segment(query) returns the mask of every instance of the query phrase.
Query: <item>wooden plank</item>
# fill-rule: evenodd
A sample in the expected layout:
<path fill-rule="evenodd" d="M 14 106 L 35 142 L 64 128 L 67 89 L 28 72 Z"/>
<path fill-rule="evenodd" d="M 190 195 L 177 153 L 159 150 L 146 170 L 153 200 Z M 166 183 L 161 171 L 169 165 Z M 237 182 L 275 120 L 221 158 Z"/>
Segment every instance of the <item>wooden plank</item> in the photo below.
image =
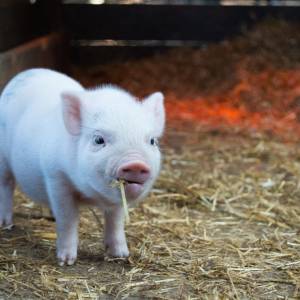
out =
<path fill-rule="evenodd" d="M 60 0 L 8 0 L 0 0 L 0 18 L 1 22 L 0 31 L 0 51 L 4 51 L 37 37 L 47 34 L 58 29 L 61 23 L 59 10 L 60 8 Z"/>
<path fill-rule="evenodd" d="M 68 64 L 67 64 L 65 48 L 65 39 L 63 35 L 59 33 L 55 33 L 39 38 L 0 54 L 0 92 L 5 84 L 16 74 L 26 69 L 37 67 L 43 67 L 61 70 L 66 68 Z"/>

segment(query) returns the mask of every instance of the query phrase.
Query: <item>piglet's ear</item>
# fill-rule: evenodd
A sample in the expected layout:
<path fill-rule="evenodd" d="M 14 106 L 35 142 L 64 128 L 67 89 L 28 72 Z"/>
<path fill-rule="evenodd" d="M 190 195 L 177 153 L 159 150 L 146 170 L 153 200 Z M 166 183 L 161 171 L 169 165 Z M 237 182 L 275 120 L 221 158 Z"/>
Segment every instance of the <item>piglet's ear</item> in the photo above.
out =
<path fill-rule="evenodd" d="M 157 136 L 161 136 L 163 132 L 165 123 L 165 116 L 164 101 L 164 97 L 162 93 L 160 92 L 156 92 L 147 97 L 143 102 L 143 104 L 145 108 L 148 112 L 153 114 L 155 123 L 154 125 Z"/>
<path fill-rule="evenodd" d="M 62 102 L 62 110 L 64 123 L 67 130 L 71 135 L 79 135 L 81 131 L 82 114 L 81 113 L 81 105 L 80 100 L 78 96 L 72 93 L 66 92 L 65 92 L 61 94 Z"/>

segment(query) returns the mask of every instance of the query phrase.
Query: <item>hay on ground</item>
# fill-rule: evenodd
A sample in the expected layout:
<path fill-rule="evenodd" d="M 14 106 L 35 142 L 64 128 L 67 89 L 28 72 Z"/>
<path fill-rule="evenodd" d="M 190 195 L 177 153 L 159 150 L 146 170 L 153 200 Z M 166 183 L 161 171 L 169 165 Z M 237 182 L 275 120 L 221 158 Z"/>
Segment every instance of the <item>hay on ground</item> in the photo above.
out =
<path fill-rule="evenodd" d="M 300 294 L 300 205 L 300 150 L 293 144 L 285 144 L 258 136 L 225 135 L 202 131 L 190 133 L 169 130 L 168 143 L 164 147 L 165 156 L 162 174 L 148 199 L 130 212 L 131 220 L 126 229 L 131 255 L 128 260 L 108 258 L 105 254 L 102 242 L 103 236 L 102 218 L 100 212 L 96 210 L 83 209 L 81 218 L 79 255 L 77 263 L 70 267 L 58 267 L 55 258 L 55 224 L 47 212 L 26 199 L 21 193 L 16 195 L 15 226 L 11 231 L 0 231 L 0 297 L 15 299 L 37 298 L 50 299 L 105 299 L 104 295 L 119 299 L 129 297 L 164 299 L 204 299 L 233 298 L 272 299 L 297 298 Z"/>

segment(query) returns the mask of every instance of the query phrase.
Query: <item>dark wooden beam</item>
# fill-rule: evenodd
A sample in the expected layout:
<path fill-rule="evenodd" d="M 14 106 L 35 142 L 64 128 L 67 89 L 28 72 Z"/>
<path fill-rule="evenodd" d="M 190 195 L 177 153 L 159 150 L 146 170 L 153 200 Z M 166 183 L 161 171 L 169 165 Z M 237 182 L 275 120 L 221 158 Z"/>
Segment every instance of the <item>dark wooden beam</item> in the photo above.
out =
<path fill-rule="evenodd" d="M 209 42 L 218 41 L 241 32 L 242 26 L 248 26 L 254 22 L 268 16 L 292 20 L 300 20 L 300 6 L 296 7 L 278 6 L 231 6 L 209 5 L 101 5 L 76 4 L 65 4 L 63 7 L 63 13 L 65 25 L 73 40 L 102 40 L 106 39 L 121 40 L 195 40 Z"/>

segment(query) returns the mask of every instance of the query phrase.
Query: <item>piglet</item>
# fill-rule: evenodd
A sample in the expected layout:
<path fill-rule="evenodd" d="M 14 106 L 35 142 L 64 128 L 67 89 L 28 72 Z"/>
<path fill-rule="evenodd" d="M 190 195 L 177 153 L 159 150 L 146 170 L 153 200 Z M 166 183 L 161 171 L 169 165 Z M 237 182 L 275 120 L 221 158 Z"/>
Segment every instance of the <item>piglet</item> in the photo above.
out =
<path fill-rule="evenodd" d="M 122 89 L 112 85 L 106 85 L 91 89 L 84 89 L 81 84 L 66 75 L 47 69 L 32 69 L 20 73 L 9 82 L 3 91 L 0 100 L 0 226 L 9 227 L 12 223 L 13 192 L 16 182 L 23 192 L 36 202 L 48 205 L 51 209 L 56 221 L 57 241 L 57 257 L 60 265 L 72 265 L 77 258 L 78 235 L 77 231 L 79 215 L 78 208 L 81 204 L 94 205 L 102 210 L 105 218 L 104 243 L 109 255 L 117 257 L 125 257 L 129 255 L 124 229 L 124 213 L 119 189 L 113 186 L 112 182 L 122 179 L 125 183 L 125 192 L 129 205 L 137 202 L 147 195 L 159 173 L 161 156 L 157 141 L 164 131 L 165 116 L 163 96 L 159 91 L 139 102 L 134 96 Z"/>

